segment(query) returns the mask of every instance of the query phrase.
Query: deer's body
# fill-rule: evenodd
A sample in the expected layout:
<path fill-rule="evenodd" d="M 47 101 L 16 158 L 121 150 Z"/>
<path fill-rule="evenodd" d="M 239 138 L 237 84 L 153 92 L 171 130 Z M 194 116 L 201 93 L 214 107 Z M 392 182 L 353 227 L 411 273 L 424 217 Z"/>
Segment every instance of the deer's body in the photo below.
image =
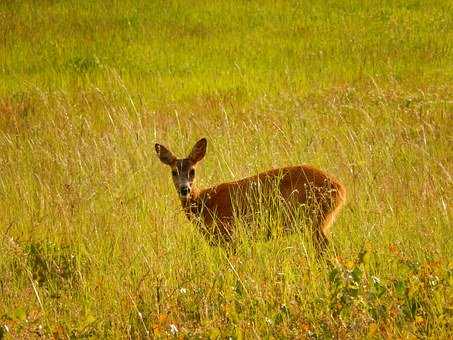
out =
<path fill-rule="evenodd" d="M 286 216 L 291 217 L 292 213 L 299 209 L 303 210 L 313 229 L 313 237 L 318 250 L 323 250 L 328 242 L 327 238 L 331 224 L 345 201 L 346 191 L 343 185 L 337 180 L 326 173 L 311 166 L 303 165 L 275 169 L 233 182 L 223 183 L 213 187 L 202 190 L 196 189 L 193 184 L 194 173 L 194 165 L 205 156 L 206 140 L 202 139 L 195 146 L 190 156 L 185 159 L 177 159 L 163 146 L 156 144 L 156 149 L 162 161 L 172 167 L 173 180 L 180 195 L 180 199 L 186 215 L 189 219 L 202 223 L 200 229 L 209 240 L 215 239 L 230 240 L 235 230 L 235 219 L 253 215 L 257 209 L 271 209 L 276 202 L 286 210 Z"/>

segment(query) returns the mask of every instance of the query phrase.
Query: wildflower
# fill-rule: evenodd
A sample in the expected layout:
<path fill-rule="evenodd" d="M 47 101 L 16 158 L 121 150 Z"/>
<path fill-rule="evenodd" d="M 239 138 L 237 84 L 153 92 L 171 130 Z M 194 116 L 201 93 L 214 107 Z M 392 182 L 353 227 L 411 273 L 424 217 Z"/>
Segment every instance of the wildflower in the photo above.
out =
<path fill-rule="evenodd" d="M 172 324 L 170 324 L 170 331 L 172 335 L 176 335 L 178 333 L 178 329 L 177 329 L 176 325 Z"/>
<path fill-rule="evenodd" d="M 187 293 L 187 289 L 183 287 L 184 288 L 180 288 L 180 293 L 182 294 L 186 294 Z"/>

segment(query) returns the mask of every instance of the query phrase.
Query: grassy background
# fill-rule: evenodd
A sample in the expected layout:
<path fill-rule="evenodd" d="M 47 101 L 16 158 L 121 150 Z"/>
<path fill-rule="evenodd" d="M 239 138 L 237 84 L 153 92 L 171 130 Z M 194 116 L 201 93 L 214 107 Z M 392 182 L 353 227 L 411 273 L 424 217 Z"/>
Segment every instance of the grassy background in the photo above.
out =
<path fill-rule="evenodd" d="M 133 337 L 198 336 L 347 338 L 376 337 L 419 337 L 448 338 L 452 336 L 453 239 L 451 235 L 453 52 L 452 7 L 448 1 L 108 1 L 2 1 L 0 10 L 0 337 Z M 182 213 L 167 170 L 154 155 L 154 142 L 164 143 L 182 157 L 200 136 L 209 138 L 208 153 L 197 174 L 200 187 L 239 178 L 273 167 L 302 163 L 313 164 L 338 176 L 348 188 L 348 203 L 333 228 L 332 247 L 325 261 L 316 262 L 311 244 L 303 234 L 263 243 L 246 239 L 235 254 L 209 247 Z"/>

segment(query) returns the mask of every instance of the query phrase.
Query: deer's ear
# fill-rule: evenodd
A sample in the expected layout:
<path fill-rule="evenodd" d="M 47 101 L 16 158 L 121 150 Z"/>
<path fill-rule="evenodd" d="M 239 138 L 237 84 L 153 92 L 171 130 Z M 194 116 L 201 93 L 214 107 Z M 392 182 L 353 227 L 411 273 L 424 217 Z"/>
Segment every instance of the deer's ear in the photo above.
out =
<path fill-rule="evenodd" d="M 198 162 L 204 158 L 206 151 L 207 146 L 207 142 L 206 138 L 202 138 L 195 144 L 188 158 L 192 161 L 193 165 L 194 164 Z"/>
<path fill-rule="evenodd" d="M 161 162 L 170 166 L 171 166 L 176 162 L 176 158 L 171 151 L 170 151 L 164 146 L 160 144 L 156 143 L 155 145 L 155 149 L 158 156 Z"/>

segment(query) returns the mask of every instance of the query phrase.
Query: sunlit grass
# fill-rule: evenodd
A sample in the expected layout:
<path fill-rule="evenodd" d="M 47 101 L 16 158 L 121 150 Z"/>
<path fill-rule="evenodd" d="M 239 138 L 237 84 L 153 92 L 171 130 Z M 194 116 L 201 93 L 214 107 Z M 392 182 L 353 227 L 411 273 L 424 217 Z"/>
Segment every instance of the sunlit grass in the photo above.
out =
<path fill-rule="evenodd" d="M 271 2 L 120 2 L 108 5 L 101 2 L 45 2 L 1 2 L 0 96 L 0 337 L 27 338 L 35 336 L 164 337 L 173 333 L 184 336 L 287 337 L 451 337 L 452 239 L 451 235 L 452 101 L 451 10 L 447 2 L 317 2 L 313 3 Z M 244 177 L 273 167 L 309 163 L 336 175 L 348 188 L 348 201 L 332 229 L 332 244 L 324 260 L 318 261 L 309 236 L 302 233 L 267 241 L 242 237 L 234 251 L 210 246 L 183 215 L 168 172 L 155 156 L 154 142 L 166 143 L 179 157 L 186 154 L 197 138 L 208 137 L 208 153 L 196 173 L 201 187 Z"/>

